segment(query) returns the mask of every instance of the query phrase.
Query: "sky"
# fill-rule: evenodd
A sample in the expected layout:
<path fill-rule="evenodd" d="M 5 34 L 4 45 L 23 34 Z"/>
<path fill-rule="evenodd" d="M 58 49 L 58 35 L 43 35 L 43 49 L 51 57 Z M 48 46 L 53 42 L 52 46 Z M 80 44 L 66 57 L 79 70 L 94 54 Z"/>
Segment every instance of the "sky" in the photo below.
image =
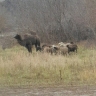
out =
<path fill-rule="evenodd" d="M 5 0 L 0 0 L 0 2 L 4 1 Z"/>

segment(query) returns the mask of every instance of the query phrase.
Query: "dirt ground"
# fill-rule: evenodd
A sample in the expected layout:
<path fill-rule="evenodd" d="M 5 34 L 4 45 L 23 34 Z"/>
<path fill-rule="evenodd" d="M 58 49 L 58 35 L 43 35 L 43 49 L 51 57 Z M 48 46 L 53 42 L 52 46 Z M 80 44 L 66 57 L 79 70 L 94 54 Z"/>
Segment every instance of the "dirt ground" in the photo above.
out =
<path fill-rule="evenodd" d="M 42 87 L 36 88 L 13 88 L 15 87 L 7 88 L 9 87 L 5 88 L 0 88 L 0 96 L 96 96 L 96 86 L 88 86 L 84 87 L 54 87 L 46 88 Z"/>

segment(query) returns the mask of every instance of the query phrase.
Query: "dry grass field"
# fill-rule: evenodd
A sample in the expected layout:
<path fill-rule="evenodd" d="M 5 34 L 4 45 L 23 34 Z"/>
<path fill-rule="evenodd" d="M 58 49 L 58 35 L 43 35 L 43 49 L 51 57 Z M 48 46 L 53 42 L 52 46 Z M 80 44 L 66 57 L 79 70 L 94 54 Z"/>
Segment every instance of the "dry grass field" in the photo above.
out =
<path fill-rule="evenodd" d="M 19 47 L 16 46 L 10 49 L 6 49 L 4 50 L 0 49 L 0 86 L 45 86 L 66 85 L 82 85 L 87 84 L 89 85 L 96 84 L 96 48 L 85 48 L 85 47 L 80 45 L 78 49 L 78 53 L 74 54 L 71 54 L 67 56 L 55 55 L 51 55 L 46 53 L 42 53 L 33 51 L 32 55 L 31 53 L 30 55 L 25 48 L 19 46 Z"/>

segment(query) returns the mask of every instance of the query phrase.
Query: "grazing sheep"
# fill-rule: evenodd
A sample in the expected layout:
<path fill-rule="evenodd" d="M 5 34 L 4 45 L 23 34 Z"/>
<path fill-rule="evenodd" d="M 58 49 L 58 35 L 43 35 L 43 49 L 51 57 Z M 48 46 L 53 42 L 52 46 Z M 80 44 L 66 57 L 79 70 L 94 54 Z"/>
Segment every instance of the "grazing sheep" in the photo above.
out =
<path fill-rule="evenodd" d="M 57 44 L 61 47 L 66 47 L 68 45 L 75 44 L 73 42 L 67 43 L 65 43 L 61 42 Z"/>
<path fill-rule="evenodd" d="M 51 45 L 47 44 L 43 44 L 41 48 L 42 52 L 43 51 L 45 47 L 49 47 L 50 49 Z"/>
<path fill-rule="evenodd" d="M 60 47 L 59 50 L 59 54 L 63 55 L 67 55 L 68 53 L 68 48 L 66 47 Z"/>
<path fill-rule="evenodd" d="M 56 49 L 54 47 L 48 46 L 46 46 L 41 50 L 45 53 L 51 53 L 51 54 L 55 53 L 56 55 Z"/>
<path fill-rule="evenodd" d="M 56 50 L 56 54 L 57 52 L 60 56 L 60 54 L 63 55 L 67 55 L 68 53 L 68 49 L 65 45 L 64 47 L 54 47 L 54 49 Z"/>
<path fill-rule="evenodd" d="M 47 47 L 51 47 L 51 45 L 45 44 L 44 45 L 43 43 L 42 48 Z"/>
<path fill-rule="evenodd" d="M 67 45 L 62 42 L 61 42 L 57 44 L 61 47 L 63 47 Z"/>
<path fill-rule="evenodd" d="M 52 46 L 50 47 L 52 50 L 52 55 L 54 52 L 55 56 L 58 52 L 58 46 L 54 45 L 50 45 Z"/>
<path fill-rule="evenodd" d="M 52 55 L 52 49 L 49 47 L 46 46 L 41 50 L 45 53 L 51 53 Z"/>
<path fill-rule="evenodd" d="M 66 46 L 62 47 L 54 45 L 51 45 L 51 47 L 48 47 L 51 51 L 50 50 L 51 54 L 55 53 L 55 55 L 58 54 L 67 55 L 68 51 L 68 48 Z"/>
<path fill-rule="evenodd" d="M 26 47 L 29 53 L 32 53 L 32 45 L 35 45 L 36 51 L 38 51 L 37 48 L 38 47 L 40 47 L 40 40 L 36 37 L 38 36 L 32 35 L 31 36 L 24 38 L 26 39 L 22 39 L 20 35 L 17 34 L 14 38 L 17 39 L 18 43 L 22 46 Z"/>
<path fill-rule="evenodd" d="M 75 44 L 70 44 L 72 45 L 67 45 L 68 49 L 68 53 L 72 52 L 76 52 L 77 54 L 77 50 L 78 46 Z"/>
<path fill-rule="evenodd" d="M 67 45 L 71 45 L 75 43 L 72 42 L 68 42 L 70 43 L 66 43 L 66 48 L 67 46 Z"/>

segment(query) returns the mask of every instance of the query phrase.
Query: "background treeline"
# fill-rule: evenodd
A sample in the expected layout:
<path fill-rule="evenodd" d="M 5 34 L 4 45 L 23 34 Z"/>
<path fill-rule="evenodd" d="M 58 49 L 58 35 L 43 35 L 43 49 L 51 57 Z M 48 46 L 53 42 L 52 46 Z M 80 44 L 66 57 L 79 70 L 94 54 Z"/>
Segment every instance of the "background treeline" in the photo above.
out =
<path fill-rule="evenodd" d="M 15 32 L 23 32 L 28 29 L 38 33 L 41 39 L 41 41 L 48 42 L 52 42 L 50 41 L 57 42 L 62 41 L 64 42 L 72 40 L 73 41 L 77 42 L 81 40 L 86 40 L 95 39 L 96 35 L 96 0 L 5 0 L 5 1 L 0 3 L 0 30 L 1 34 L 9 34 L 9 32 L 14 32 L 15 35 Z"/>

